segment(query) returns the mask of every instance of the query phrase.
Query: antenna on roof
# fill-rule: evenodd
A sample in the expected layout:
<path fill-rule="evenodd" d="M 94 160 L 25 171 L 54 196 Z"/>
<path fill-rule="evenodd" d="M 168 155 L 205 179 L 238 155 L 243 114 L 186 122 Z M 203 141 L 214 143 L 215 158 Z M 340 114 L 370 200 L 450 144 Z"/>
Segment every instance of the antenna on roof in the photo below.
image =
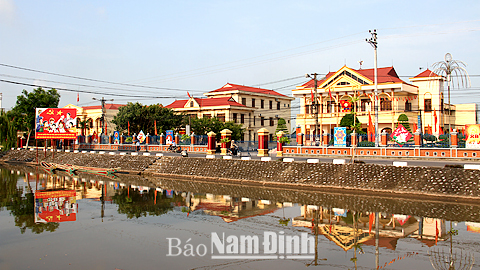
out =
<path fill-rule="evenodd" d="M 363 61 L 361 60 L 359 61 L 358 61 L 360 68 L 359 68 L 361 71 L 362 67 Z"/>

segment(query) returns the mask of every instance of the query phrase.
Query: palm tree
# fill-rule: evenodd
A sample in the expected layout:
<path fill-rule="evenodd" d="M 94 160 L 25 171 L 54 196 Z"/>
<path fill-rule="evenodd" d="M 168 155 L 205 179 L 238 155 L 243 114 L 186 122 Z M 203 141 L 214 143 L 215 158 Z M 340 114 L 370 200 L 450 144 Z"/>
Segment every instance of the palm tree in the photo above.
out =
<path fill-rule="evenodd" d="M 449 109 L 448 122 L 448 129 L 449 135 L 451 130 L 450 123 L 450 118 L 451 112 L 450 105 L 451 107 L 450 94 L 450 83 L 452 80 L 452 75 L 457 78 L 457 87 L 460 87 L 460 83 L 464 87 L 468 87 L 471 85 L 470 78 L 466 69 L 464 68 L 467 66 L 464 62 L 457 60 L 453 60 L 451 54 L 447 53 L 444 58 L 444 61 L 440 61 L 433 64 L 432 67 L 433 71 L 431 72 L 438 75 L 446 77 L 447 84 L 448 98 Z"/>

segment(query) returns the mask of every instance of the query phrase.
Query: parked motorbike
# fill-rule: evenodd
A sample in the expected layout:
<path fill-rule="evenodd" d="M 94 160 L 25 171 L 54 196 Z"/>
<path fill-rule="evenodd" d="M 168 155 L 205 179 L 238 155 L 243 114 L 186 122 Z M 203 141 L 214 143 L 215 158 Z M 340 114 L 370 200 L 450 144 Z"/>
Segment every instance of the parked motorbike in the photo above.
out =
<path fill-rule="evenodd" d="M 181 153 L 182 151 L 181 147 L 179 146 L 175 146 L 171 145 L 168 147 L 168 151 L 170 152 L 177 153 Z"/>

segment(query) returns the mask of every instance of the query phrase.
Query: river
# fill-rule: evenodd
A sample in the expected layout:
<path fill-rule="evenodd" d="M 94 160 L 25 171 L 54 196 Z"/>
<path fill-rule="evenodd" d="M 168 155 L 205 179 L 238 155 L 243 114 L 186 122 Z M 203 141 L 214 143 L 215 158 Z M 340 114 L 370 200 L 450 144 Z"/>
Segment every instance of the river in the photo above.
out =
<path fill-rule="evenodd" d="M 188 179 L 181 180 L 157 179 L 158 186 L 139 176 L 121 175 L 117 178 L 105 178 L 94 175 L 69 175 L 65 173 L 50 174 L 31 167 L 13 166 L 1 168 L 0 195 L 0 269 L 270 269 L 293 269 L 306 267 L 317 269 L 447 269 L 479 269 L 480 247 L 480 205 L 415 200 L 414 196 L 410 199 L 302 191 L 198 182 Z"/>

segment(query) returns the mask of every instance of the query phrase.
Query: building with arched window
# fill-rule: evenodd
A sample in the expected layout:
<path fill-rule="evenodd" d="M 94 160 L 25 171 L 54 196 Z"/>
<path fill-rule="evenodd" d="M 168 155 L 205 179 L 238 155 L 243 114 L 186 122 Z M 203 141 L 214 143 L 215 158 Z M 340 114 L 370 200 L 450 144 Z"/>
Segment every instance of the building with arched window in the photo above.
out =
<path fill-rule="evenodd" d="M 113 117 L 117 114 L 120 107 L 126 105 L 120 104 L 105 104 L 104 112 L 105 118 L 103 129 L 102 131 L 102 105 L 92 106 L 86 106 L 82 107 L 76 106 L 72 104 L 68 104 L 63 108 L 73 108 L 77 109 L 77 135 L 93 135 L 94 133 L 98 135 L 104 130 L 106 135 L 112 135 L 116 125 L 112 123 Z"/>
<path fill-rule="evenodd" d="M 444 100 L 446 93 L 444 86 L 445 78 L 434 73 L 428 69 L 411 78 L 406 82 L 399 77 L 393 67 L 377 68 L 377 83 L 379 106 L 378 124 L 379 128 L 378 133 L 385 132 L 389 133 L 396 129 L 396 125 L 401 114 L 405 114 L 408 118 L 408 123 L 413 133 L 420 128 L 426 134 L 440 135 L 447 131 L 449 122 L 452 129 L 462 130 L 466 124 L 477 124 L 476 103 L 464 104 L 446 104 Z M 374 99 L 374 69 L 361 69 L 357 70 L 344 66 L 335 72 L 330 72 L 317 81 L 317 99 L 315 104 L 315 82 L 312 80 L 292 90 L 294 98 L 299 98 L 301 102 L 300 114 L 297 114 L 296 123 L 302 133 L 307 135 L 324 134 L 333 134 L 333 128 L 339 126 L 342 117 L 355 110 L 359 121 L 363 130 L 367 131 L 369 121 L 374 124 L 375 120 Z M 318 103 L 318 114 L 315 114 L 314 107 Z M 315 132 L 317 122 L 319 131 Z"/>

